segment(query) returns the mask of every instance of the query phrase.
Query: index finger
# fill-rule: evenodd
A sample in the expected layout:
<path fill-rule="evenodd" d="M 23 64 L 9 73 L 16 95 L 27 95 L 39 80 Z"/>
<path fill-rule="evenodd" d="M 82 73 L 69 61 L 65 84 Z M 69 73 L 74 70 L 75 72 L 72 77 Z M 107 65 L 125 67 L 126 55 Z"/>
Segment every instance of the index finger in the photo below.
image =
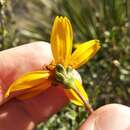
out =
<path fill-rule="evenodd" d="M 5 50 L 0 52 L 0 82 L 1 90 L 0 99 L 2 103 L 2 101 L 3 93 L 7 90 L 11 83 L 25 73 L 32 71 L 39 70 L 41 70 L 43 65 L 48 64 L 51 62 L 52 58 L 52 54 L 51 49 L 49 43 L 43 42 L 36 42 L 28 44 L 13 48 Z"/>
<path fill-rule="evenodd" d="M 36 70 L 41 70 L 43 65 L 48 64 L 52 61 L 52 55 L 51 48 L 49 44 L 44 42 L 37 42 L 29 44 L 28 44 L 0 52 L 0 78 L 3 91 L 6 91 L 10 84 L 19 77 L 25 73 Z M 50 88 L 39 95 L 30 99 L 20 102 L 21 105 L 24 106 L 25 110 L 26 111 L 31 115 L 36 122 L 42 121 L 43 119 L 46 120 L 53 114 L 60 110 L 63 107 L 68 103 L 68 99 L 65 94 L 61 86 L 59 84 L 59 87 L 56 87 L 50 86 Z M 3 103 L 2 95 L 2 93 L 0 97 L 1 103 Z M 11 102 L 14 100 L 10 101 Z"/>

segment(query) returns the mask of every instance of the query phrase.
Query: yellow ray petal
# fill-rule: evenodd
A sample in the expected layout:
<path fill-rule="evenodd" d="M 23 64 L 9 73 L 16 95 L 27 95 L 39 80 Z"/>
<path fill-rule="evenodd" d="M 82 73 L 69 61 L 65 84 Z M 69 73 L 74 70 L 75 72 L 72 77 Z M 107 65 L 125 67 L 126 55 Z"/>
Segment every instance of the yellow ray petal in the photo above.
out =
<path fill-rule="evenodd" d="M 20 90 L 23 90 L 31 88 L 42 83 L 43 81 L 44 83 L 44 80 L 48 79 L 49 75 L 50 77 L 50 72 L 46 70 L 44 71 L 36 71 L 28 73 L 22 76 L 13 82 L 9 87 L 6 93 L 5 94 L 6 97 L 9 96 L 10 93 L 13 92 Z"/>
<path fill-rule="evenodd" d="M 79 106 L 84 106 L 84 104 L 82 100 L 80 98 L 76 93 L 74 90 L 70 89 L 65 89 L 65 92 L 70 101 L 75 104 Z M 85 91 L 83 87 L 78 80 L 75 80 L 75 85 L 77 89 L 86 101 L 87 99 L 88 101 L 88 96 Z"/>
<path fill-rule="evenodd" d="M 80 45 L 81 47 L 81 43 L 74 43 L 73 46 L 74 49 L 77 49 Z"/>
<path fill-rule="evenodd" d="M 54 22 L 53 29 L 52 27 L 51 40 L 51 45 L 52 51 L 56 64 L 61 64 L 65 66 L 66 67 L 69 63 L 71 55 L 72 49 L 72 44 L 73 38 L 72 27 L 70 22 L 68 18 L 66 17 L 59 17 L 57 16 Z"/>
<path fill-rule="evenodd" d="M 27 90 L 26 93 L 18 96 L 15 98 L 22 100 L 28 99 L 38 95 L 47 89 L 51 86 L 51 80 L 44 80 L 42 83 L 32 88 Z"/>
<path fill-rule="evenodd" d="M 100 44 L 98 40 L 91 40 L 89 41 L 84 43 L 77 47 L 77 48 L 72 55 L 71 59 L 70 64 L 73 68 L 77 68 L 82 65 L 86 63 L 91 57 L 93 57 L 100 48 Z"/>

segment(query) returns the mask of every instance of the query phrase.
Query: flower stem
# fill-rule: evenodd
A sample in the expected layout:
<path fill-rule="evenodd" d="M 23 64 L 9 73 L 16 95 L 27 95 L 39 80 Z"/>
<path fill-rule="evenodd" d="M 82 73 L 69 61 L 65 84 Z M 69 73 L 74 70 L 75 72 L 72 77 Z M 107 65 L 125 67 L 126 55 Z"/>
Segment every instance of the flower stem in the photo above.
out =
<path fill-rule="evenodd" d="M 89 101 L 84 99 L 84 98 L 76 88 L 73 88 L 73 89 L 75 92 L 80 98 L 83 102 L 85 106 L 86 110 L 87 112 L 88 110 L 89 115 L 93 113 L 94 110 L 93 109 L 89 103 Z"/>

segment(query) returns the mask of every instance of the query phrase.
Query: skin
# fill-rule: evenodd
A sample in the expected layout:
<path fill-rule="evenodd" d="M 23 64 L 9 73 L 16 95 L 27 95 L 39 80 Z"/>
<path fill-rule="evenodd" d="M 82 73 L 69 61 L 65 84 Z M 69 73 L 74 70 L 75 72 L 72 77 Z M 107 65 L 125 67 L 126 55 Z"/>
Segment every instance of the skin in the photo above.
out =
<path fill-rule="evenodd" d="M 52 59 L 52 55 L 51 51 L 50 46 L 48 43 L 42 42 L 34 42 L 36 43 L 32 43 L 3 51 L 0 52 L 0 87 L 1 85 L 0 94 L 0 130 L 32 130 L 35 126 L 38 123 L 42 121 L 47 121 L 50 116 L 57 112 L 66 105 L 67 105 L 69 101 L 64 92 L 62 86 L 52 86 L 41 94 L 37 96 L 27 100 L 21 101 L 14 98 L 12 98 L 19 94 L 24 93 L 24 91 L 17 93 L 12 94 L 8 99 L 3 98 L 3 95 L 7 89 L 10 84 L 20 76 L 25 73 L 28 72 L 35 70 L 41 70 L 42 66 L 50 63 Z M 107 105 L 98 109 L 91 115 L 89 117 L 83 124 L 79 129 L 80 130 L 130 130 L 130 108 L 122 105 L 114 104 L 112 105 Z"/>

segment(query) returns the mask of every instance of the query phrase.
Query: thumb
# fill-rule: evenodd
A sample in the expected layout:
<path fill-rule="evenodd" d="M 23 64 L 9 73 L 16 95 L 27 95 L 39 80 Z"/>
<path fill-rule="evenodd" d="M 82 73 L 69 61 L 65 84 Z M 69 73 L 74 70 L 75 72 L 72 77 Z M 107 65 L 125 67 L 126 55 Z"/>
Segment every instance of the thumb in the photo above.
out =
<path fill-rule="evenodd" d="M 111 105 L 106 105 L 98 109 L 91 115 L 90 116 L 81 126 L 79 129 L 80 130 L 130 130 L 130 108 L 126 106 L 117 104 L 109 104 Z"/>

